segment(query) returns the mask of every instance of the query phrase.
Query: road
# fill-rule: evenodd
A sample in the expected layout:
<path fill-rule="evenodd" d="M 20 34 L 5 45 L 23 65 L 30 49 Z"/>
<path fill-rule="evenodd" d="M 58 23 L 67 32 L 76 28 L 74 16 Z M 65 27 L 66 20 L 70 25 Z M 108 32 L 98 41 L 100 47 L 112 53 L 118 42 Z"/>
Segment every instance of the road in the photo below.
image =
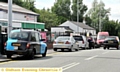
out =
<path fill-rule="evenodd" d="M 34 67 L 40 68 L 53 67 L 51 68 L 56 67 L 61 67 L 63 70 L 63 72 L 120 72 L 120 50 L 112 49 L 108 50 L 104 50 L 101 48 L 99 49 L 84 50 L 80 50 L 76 52 L 66 52 L 68 51 L 62 52 L 58 52 L 50 51 L 52 52 L 46 55 L 48 56 L 43 58 L 40 56 L 35 56 L 37 57 L 33 60 L 26 60 L 21 57 L 15 58 L 13 58 L 13 60 L 8 62 L 0 63 L 0 67 L 2 68 L 3 67 L 7 68 L 5 67 L 29 67 L 36 68 Z"/>

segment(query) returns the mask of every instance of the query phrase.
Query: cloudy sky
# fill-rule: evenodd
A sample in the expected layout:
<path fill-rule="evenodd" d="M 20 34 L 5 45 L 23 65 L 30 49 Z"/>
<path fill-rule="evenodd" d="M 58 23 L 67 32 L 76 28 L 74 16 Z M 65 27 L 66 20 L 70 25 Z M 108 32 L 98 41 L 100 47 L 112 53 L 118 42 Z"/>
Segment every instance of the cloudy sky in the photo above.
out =
<path fill-rule="evenodd" d="M 120 0 L 102 0 L 105 4 L 107 6 L 104 8 L 111 8 L 111 12 L 110 19 L 117 20 L 117 18 L 120 22 Z M 35 5 L 38 9 L 49 8 L 51 8 L 52 5 L 53 7 L 55 0 L 36 0 Z M 89 10 L 91 7 L 91 3 L 92 5 L 93 0 L 83 0 L 83 3 L 88 6 Z M 99 0 L 97 0 L 99 1 L 101 0 Z"/>

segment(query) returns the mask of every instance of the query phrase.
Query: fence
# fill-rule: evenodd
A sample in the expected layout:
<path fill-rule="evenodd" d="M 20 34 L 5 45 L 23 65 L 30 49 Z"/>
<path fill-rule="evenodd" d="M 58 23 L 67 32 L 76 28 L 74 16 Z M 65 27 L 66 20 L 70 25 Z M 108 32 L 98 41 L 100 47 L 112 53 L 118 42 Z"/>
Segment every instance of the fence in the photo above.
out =
<path fill-rule="evenodd" d="M 64 35 L 69 36 L 71 36 L 69 35 L 73 32 L 47 32 L 47 42 L 52 42 L 59 36 L 66 36 Z M 85 33 L 76 32 L 79 33 L 81 35 L 86 35 L 84 36 L 88 35 Z"/>

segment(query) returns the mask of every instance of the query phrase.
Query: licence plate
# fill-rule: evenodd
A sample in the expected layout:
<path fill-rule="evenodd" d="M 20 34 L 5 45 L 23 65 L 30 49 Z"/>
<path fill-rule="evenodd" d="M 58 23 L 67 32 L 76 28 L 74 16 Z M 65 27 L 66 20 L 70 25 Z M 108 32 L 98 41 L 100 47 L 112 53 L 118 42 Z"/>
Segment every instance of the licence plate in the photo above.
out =
<path fill-rule="evenodd" d="M 58 42 L 59 44 L 63 44 L 63 42 Z"/>
<path fill-rule="evenodd" d="M 18 47 L 15 46 L 14 49 L 17 50 L 18 50 Z"/>
<path fill-rule="evenodd" d="M 108 43 L 113 43 L 113 41 L 109 41 Z"/>

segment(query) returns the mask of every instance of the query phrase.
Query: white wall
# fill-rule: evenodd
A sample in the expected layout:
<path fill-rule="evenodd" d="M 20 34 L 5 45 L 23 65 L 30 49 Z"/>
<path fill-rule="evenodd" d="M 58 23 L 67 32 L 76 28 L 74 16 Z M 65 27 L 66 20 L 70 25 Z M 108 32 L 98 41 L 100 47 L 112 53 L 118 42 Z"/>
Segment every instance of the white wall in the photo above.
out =
<path fill-rule="evenodd" d="M 3 11 L 0 11 L 0 18 L 3 18 Z"/>
<path fill-rule="evenodd" d="M 24 13 L 13 12 L 12 16 L 13 14 L 12 18 L 13 20 L 17 20 L 26 21 L 37 22 L 37 16 L 33 15 L 29 15 Z M 0 14 L 4 15 L 0 18 L 3 19 L 8 19 L 8 15 L 7 11 L 2 11 Z M 29 17 L 29 19 L 25 18 L 25 16 Z"/>
<path fill-rule="evenodd" d="M 64 32 L 67 31 L 63 28 L 57 27 L 51 27 L 51 32 Z"/>
<path fill-rule="evenodd" d="M 67 21 L 62 24 L 58 26 L 68 26 L 73 30 L 75 31 L 73 32 L 78 32 L 77 27 L 78 29 L 78 26 L 71 23 L 72 22 Z M 83 28 L 79 27 L 79 32 L 83 32 Z"/>

